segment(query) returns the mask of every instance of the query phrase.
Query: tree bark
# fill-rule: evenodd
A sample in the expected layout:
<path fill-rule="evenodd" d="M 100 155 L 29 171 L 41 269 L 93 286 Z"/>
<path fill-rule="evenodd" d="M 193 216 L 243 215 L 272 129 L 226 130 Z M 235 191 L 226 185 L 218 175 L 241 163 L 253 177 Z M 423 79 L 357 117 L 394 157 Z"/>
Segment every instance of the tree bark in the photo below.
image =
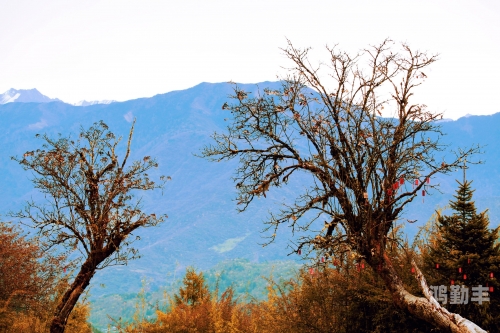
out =
<path fill-rule="evenodd" d="M 426 297 L 417 297 L 406 291 L 402 282 L 388 257 L 384 252 L 383 259 L 383 264 L 379 273 L 392 295 L 396 305 L 403 309 L 407 309 L 411 314 L 445 331 L 456 333 L 488 333 L 472 322 L 464 318 L 457 314 L 451 313 L 440 305 L 430 292 L 424 277 L 414 262 L 412 264 L 416 271 L 416 277 L 425 296 Z"/>
<path fill-rule="evenodd" d="M 64 294 L 62 299 L 57 308 L 51 323 L 50 329 L 50 333 L 63 333 L 65 329 L 67 321 L 80 296 L 89 284 L 95 272 L 97 266 L 92 263 L 90 259 L 88 259 L 82 266 L 78 274 L 68 290 Z"/>

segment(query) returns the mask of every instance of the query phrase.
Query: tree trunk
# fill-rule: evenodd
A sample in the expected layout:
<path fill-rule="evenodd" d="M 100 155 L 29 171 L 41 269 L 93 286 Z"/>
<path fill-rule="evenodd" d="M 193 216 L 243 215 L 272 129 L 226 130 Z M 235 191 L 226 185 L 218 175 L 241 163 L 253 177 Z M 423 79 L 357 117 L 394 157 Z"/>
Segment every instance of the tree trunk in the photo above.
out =
<path fill-rule="evenodd" d="M 472 322 L 464 318 L 457 314 L 451 313 L 440 305 L 434 298 L 430 292 L 424 277 L 414 262 L 412 264 L 416 271 L 416 277 L 425 296 L 426 297 L 417 297 L 406 291 L 402 282 L 394 268 L 386 253 L 383 254 L 384 263 L 379 273 L 392 295 L 396 305 L 403 309 L 407 309 L 411 314 L 445 331 L 456 333 L 488 333 Z"/>
<path fill-rule="evenodd" d="M 92 264 L 91 260 L 89 258 L 82 266 L 78 274 L 68 290 L 64 294 L 56 310 L 50 326 L 50 333 L 63 333 L 65 329 L 68 318 L 72 311 L 80 296 L 89 284 L 91 279 L 95 273 L 96 265 Z"/>

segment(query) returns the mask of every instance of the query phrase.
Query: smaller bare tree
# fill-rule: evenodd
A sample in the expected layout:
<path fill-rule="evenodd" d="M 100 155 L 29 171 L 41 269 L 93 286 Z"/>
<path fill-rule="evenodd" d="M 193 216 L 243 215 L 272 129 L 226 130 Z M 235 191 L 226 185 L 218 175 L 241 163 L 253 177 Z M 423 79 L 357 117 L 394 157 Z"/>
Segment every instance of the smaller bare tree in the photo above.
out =
<path fill-rule="evenodd" d="M 157 167 L 157 162 L 148 156 L 141 161 L 136 161 L 126 168 L 130 152 L 130 148 L 134 126 L 132 125 L 124 158 L 120 161 L 116 150 L 121 138 L 116 138 L 103 121 L 95 124 L 87 130 L 81 129 L 80 138 L 75 141 L 60 136 L 56 141 L 46 135 L 42 137 L 45 142 L 40 150 L 26 152 L 22 158 L 11 157 L 22 165 L 25 170 L 31 170 L 34 174 L 32 181 L 37 189 L 46 195 L 48 203 L 40 204 L 30 200 L 24 209 L 10 215 L 21 219 L 31 227 L 36 228 L 45 248 L 58 248 L 72 251 L 78 257 L 72 263 L 79 265 L 76 275 L 66 291 L 56 309 L 50 328 L 50 333 L 60 333 L 64 332 L 68 318 L 80 296 L 89 284 L 96 271 L 111 265 L 125 264 L 130 260 L 138 257 L 136 249 L 130 246 L 133 241 L 129 237 L 137 228 L 155 226 L 165 220 L 166 215 L 145 214 L 141 209 L 140 199 L 134 199 L 133 192 L 137 190 L 145 191 L 163 187 L 166 180 L 162 175 L 160 183 L 153 182 L 147 174 L 148 170 Z"/>

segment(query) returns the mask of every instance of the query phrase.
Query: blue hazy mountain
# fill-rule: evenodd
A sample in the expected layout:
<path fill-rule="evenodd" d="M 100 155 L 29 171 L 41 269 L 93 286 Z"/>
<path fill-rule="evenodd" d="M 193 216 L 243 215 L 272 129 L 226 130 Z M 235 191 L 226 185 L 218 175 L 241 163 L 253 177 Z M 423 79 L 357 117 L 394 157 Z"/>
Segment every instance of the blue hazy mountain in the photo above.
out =
<path fill-rule="evenodd" d="M 2 186 L 0 212 L 5 220 L 8 210 L 20 210 L 26 200 L 42 201 L 43 197 L 33 188 L 29 179 L 31 175 L 9 158 L 41 146 L 41 140 L 34 137 L 36 133 L 46 133 L 51 136 L 72 134 L 76 138 L 81 126 L 86 127 L 102 119 L 113 132 L 126 138 L 133 119 L 137 119 L 132 146 L 132 159 L 141 159 L 147 155 L 158 158 L 159 167 L 151 176 L 165 175 L 173 177 L 162 192 L 143 194 L 143 207 L 146 212 L 166 213 L 169 217 L 163 225 L 138 231 L 136 235 L 142 238 L 135 244 L 143 258 L 130 262 L 128 266 L 111 267 L 96 274 L 94 285 L 105 283 L 107 288 L 94 287 L 93 295 L 139 291 L 141 277 L 149 278 L 152 286 L 165 284 L 169 273 L 171 279 L 189 265 L 205 270 L 226 259 L 243 258 L 256 262 L 291 259 L 299 260 L 288 247 L 297 236 L 285 227 L 279 229 L 276 242 L 266 247 L 261 245 L 271 233 L 261 233 L 269 210 L 277 210 L 282 202 L 291 198 L 302 188 L 300 179 L 285 187 L 271 192 L 266 197 L 256 200 L 245 213 L 237 214 L 235 200 L 236 192 L 232 177 L 238 164 L 237 160 L 218 163 L 210 162 L 192 155 L 211 142 L 210 134 L 226 130 L 225 118 L 230 118 L 230 113 L 220 108 L 233 92 L 231 85 L 226 83 L 202 83 L 189 89 L 123 102 L 77 106 L 58 101 L 21 103 L 17 100 L 0 105 L 0 177 Z M 441 123 L 444 135 L 441 140 L 450 145 L 440 156 L 450 156 L 450 150 L 475 144 L 485 145 L 483 154 L 475 157 L 486 162 L 481 165 L 471 165 L 467 172 L 468 179 L 473 179 L 474 198 L 479 209 L 488 209 L 492 226 L 498 226 L 500 209 L 500 169 L 497 164 L 500 156 L 500 113 L 489 116 L 471 116 Z M 406 231 L 410 239 L 431 216 L 436 208 L 445 206 L 457 188 L 455 179 L 461 179 L 461 172 L 454 175 L 432 179 L 432 184 L 440 184 L 441 193 L 435 190 L 425 197 L 425 203 L 420 196 L 405 211 L 405 218 L 418 221 L 413 224 L 406 224 Z M 267 87 L 274 89 L 281 87 L 279 82 L 265 82 L 258 85 L 260 89 Z M 253 84 L 241 84 L 242 88 L 255 93 L 258 88 Z"/>
<path fill-rule="evenodd" d="M 117 101 L 111 100 L 107 100 L 97 101 L 99 100 L 89 101 L 83 100 L 73 104 L 71 105 L 80 106 L 87 106 L 99 104 L 108 104 L 116 102 Z"/>
<path fill-rule="evenodd" d="M 46 96 L 41 93 L 36 89 L 22 89 L 18 90 L 14 89 L 10 89 L 0 95 L 0 104 L 15 103 L 39 103 L 60 102 L 64 102 L 59 99 L 55 98 L 53 99 Z M 72 105 L 78 106 L 86 106 L 98 104 L 109 104 L 117 101 L 110 100 L 96 101 L 98 100 L 90 101 L 83 100 L 73 104 Z"/>
<path fill-rule="evenodd" d="M 52 99 L 42 94 L 36 89 L 22 89 L 18 90 L 14 89 L 10 89 L 0 95 L 0 104 L 13 103 L 11 102 L 22 103 L 45 103 L 57 101 L 62 102 L 61 100 L 57 99 Z"/>

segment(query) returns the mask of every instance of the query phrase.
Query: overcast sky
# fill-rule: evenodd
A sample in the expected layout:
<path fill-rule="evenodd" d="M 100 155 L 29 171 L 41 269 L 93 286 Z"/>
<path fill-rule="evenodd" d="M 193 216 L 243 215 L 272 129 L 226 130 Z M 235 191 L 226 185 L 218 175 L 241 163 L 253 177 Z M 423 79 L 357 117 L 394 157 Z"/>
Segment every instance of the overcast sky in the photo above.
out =
<path fill-rule="evenodd" d="M 98 100 L 111 99 L 121 101 L 189 88 L 201 82 L 222 82 L 231 80 L 243 83 L 253 83 L 276 80 L 276 75 L 284 73 L 281 67 L 290 64 L 279 49 L 285 47 L 287 37 L 296 47 L 312 47 L 316 58 L 327 61 L 324 45 L 338 44 L 341 49 L 355 51 L 389 37 L 396 41 L 405 41 L 413 48 L 440 54 L 439 61 L 434 64 L 423 87 L 418 92 L 418 99 L 432 110 L 444 112 L 446 117 L 455 119 L 466 114 L 489 114 L 500 112 L 500 104 L 494 101 L 500 96 L 500 1 L 496 0 L 417 0 L 347 0 L 343 1 L 325 0 L 251 0 L 185 0 L 181 1 L 125 0 L 0 0 L 0 94 L 10 88 L 21 89 L 37 88 L 43 94 L 72 103 L 82 100 Z"/>

